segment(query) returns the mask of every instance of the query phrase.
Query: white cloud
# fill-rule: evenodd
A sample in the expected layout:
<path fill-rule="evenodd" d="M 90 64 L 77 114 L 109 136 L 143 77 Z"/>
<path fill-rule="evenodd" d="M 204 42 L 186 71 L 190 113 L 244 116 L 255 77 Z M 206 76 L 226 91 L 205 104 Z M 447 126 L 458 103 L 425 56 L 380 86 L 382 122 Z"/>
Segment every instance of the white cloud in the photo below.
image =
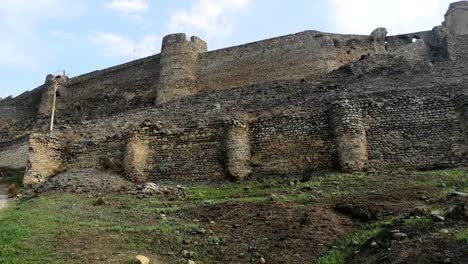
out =
<path fill-rule="evenodd" d="M 105 6 L 110 9 L 114 10 L 120 13 L 124 17 L 128 18 L 134 23 L 141 23 L 143 20 L 143 14 L 147 12 L 149 8 L 148 0 L 114 0 L 106 3 Z"/>
<path fill-rule="evenodd" d="M 105 33 L 99 32 L 88 36 L 91 42 L 100 47 L 100 51 L 101 55 L 109 58 L 122 59 L 134 59 L 144 57 L 155 54 L 159 51 L 160 43 L 160 37 L 153 35 L 148 35 L 144 36 L 141 40 L 137 41 L 124 37 L 124 36 L 112 33 Z"/>
<path fill-rule="evenodd" d="M 331 0 L 333 5 L 333 15 L 336 25 L 336 29 L 339 33 L 360 34 L 369 34 L 374 29 L 378 27 L 386 27 L 391 35 L 418 31 L 429 30 L 438 25 L 443 21 L 443 16 L 449 5 L 453 0 L 357 0 Z"/>
<path fill-rule="evenodd" d="M 251 0 L 197 0 L 195 4 L 188 10 L 180 10 L 174 13 L 170 18 L 169 22 L 166 26 L 166 33 L 183 32 L 196 35 L 210 39 L 217 38 L 222 38 L 231 35 L 232 31 L 233 15 L 243 9 L 247 7 Z"/>

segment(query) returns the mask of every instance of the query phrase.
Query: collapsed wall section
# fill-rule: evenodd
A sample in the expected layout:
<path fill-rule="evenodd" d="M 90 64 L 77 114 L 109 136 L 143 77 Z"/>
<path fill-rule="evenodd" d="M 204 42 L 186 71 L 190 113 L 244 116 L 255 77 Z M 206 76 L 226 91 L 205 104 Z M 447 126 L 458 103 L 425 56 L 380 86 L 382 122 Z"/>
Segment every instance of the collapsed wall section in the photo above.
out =
<path fill-rule="evenodd" d="M 61 146 L 63 141 L 59 138 L 54 137 L 50 135 L 38 134 L 31 134 L 28 144 L 29 145 L 28 166 L 26 173 L 23 180 L 23 185 L 29 186 L 37 184 L 45 181 L 49 178 L 56 175 L 65 169 L 63 161 Z"/>
<path fill-rule="evenodd" d="M 146 170 L 148 165 L 149 151 L 149 141 L 146 136 L 143 135 L 137 131 L 134 131 L 129 137 L 126 148 L 125 157 L 125 170 L 126 176 L 135 182 L 146 182 L 147 178 Z"/>

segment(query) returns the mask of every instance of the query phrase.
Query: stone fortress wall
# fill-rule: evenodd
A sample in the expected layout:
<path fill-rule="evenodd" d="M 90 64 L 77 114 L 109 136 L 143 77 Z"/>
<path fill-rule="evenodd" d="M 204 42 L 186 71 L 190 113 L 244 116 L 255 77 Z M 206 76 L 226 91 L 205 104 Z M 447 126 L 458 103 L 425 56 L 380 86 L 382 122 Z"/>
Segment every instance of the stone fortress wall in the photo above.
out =
<path fill-rule="evenodd" d="M 0 167 L 25 168 L 25 184 L 32 184 L 45 180 L 63 170 L 74 168 L 92 168 L 109 169 L 124 174 L 136 181 L 179 180 L 203 181 L 297 173 L 301 171 L 331 170 L 360 171 L 398 167 L 425 169 L 459 166 L 466 161 L 468 137 L 466 105 L 468 92 L 466 70 L 468 39 L 468 1 L 451 4 L 444 23 L 433 30 L 387 37 L 385 28 L 376 29 L 371 35 L 342 35 L 310 31 L 209 52 L 204 41 L 194 36 L 188 41 L 185 34 L 175 34 L 164 37 L 160 54 L 69 79 L 65 76 L 48 76 L 45 84 L 16 98 L 7 98 L 0 101 Z M 49 134 L 48 127 L 55 88 L 57 97 L 55 131 Z"/>

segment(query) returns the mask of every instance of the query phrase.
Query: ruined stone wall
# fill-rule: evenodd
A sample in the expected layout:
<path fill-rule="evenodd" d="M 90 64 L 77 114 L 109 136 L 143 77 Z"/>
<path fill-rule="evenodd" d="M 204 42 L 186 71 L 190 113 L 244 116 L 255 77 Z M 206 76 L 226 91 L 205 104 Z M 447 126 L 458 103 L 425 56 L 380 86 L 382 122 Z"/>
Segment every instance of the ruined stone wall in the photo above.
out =
<path fill-rule="evenodd" d="M 205 180 L 220 180 L 225 179 L 225 153 L 224 149 L 225 125 L 221 124 L 212 124 L 208 126 L 199 128 L 186 128 L 182 131 L 170 131 L 166 132 L 148 131 L 147 135 L 149 142 L 149 154 L 147 170 L 148 178 L 156 181 L 165 179 L 176 180 L 207 181 Z"/>
<path fill-rule="evenodd" d="M 64 136 L 60 145 L 62 163 L 67 169 L 92 168 L 122 172 L 131 179 L 138 182 L 169 180 L 198 181 L 215 181 L 230 178 L 240 179 L 250 176 L 263 177 L 273 175 L 297 175 L 305 171 L 329 170 L 360 171 L 370 168 L 387 169 L 399 167 L 415 169 L 429 169 L 450 167 L 460 165 L 466 153 L 466 136 L 463 131 L 466 113 L 463 100 L 454 100 L 452 92 L 445 94 L 429 89 L 404 92 L 396 97 L 393 92 L 380 92 L 366 95 L 363 99 L 357 95 L 340 100 L 322 94 L 309 103 L 314 106 L 293 112 L 256 118 L 240 123 L 208 121 L 204 124 L 166 129 L 145 125 L 133 132 L 110 136 L 112 128 L 105 123 L 95 125 L 106 126 L 108 137 L 100 137 L 107 132 L 94 130 L 86 133 L 93 138 L 82 137 L 67 141 L 71 136 Z M 110 123 L 125 121 L 125 117 L 115 117 Z M 86 129 L 92 129 L 93 125 L 89 124 Z"/>
<path fill-rule="evenodd" d="M 293 174 L 303 170 L 312 170 L 331 169 L 335 167 L 335 146 L 330 132 L 326 107 L 315 109 L 309 113 L 300 113 L 293 115 L 276 116 L 269 118 L 261 119 L 251 125 L 251 141 L 253 174 L 258 175 Z"/>
<path fill-rule="evenodd" d="M 30 135 L 28 143 L 29 148 L 28 159 L 28 166 L 24 178 L 23 183 L 28 186 L 37 184 L 46 181 L 47 179 L 56 175 L 67 168 L 63 162 L 63 158 L 62 153 L 63 153 L 62 146 L 63 142 L 61 138 L 52 135 L 36 134 L 36 133 Z"/>
<path fill-rule="evenodd" d="M 278 80 L 298 80 L 308 77 L 317 77 L 350 62 L 357 60 L 363 55 L 374 54 L 374 43 L 370 36 L 342 35 L 331 34 L 313 31 L 307 31 L 296 34 L 280 37 L 235 47 L 208 52 L 200 55 L 199 70 L 197 82 L 201 90 L 219 90 Z"/>
<path fill-rule="evenodd" d="M 432 31 L 424 31 L 420 32 L 410 33 L 406 34 L 394 35 L 386 37 L 386 42 L 387 42 L 386 46 L 388 52 L 397 52 L 401 47 L 409 45 L 418 40 L 422 40 L 430 46 L 435 46 L 438 44 L 434 42 L 434 35 Z"/>
<path fill-rule="evenodd" d="M 278 80 L 294 80 L 306 78 L 316 78 L 347 63 L 357 60 L 364 55 L 376 53 L 375 40 L 370 36 L 344 35 L 331 34 L 313 31 L 306 32 L 281 37 L 230 48 L 208 52 L 206 43 L 194 36 L 188 41 L 185 34 L 175 34 L 166 36 L 163 41 L 161 54 L 100 71 L 73 78 L 59 92 L 60 96 L 57 101 L 57 121 L 91 119 L 99 115 L 115 113 L 150 105 L 156 100 L 156 104 L 162 104 L 204 91 L 219 90 Z"/>
<path fill-rule="evenodd" d="M 27 165 L 28 149 L 28 143 L 27 138 L 20 138 L 11 142 L 0 143 L 0 168 L 25 169 Z"/>
<path fill-rule="evenodd" d="M 56 115 L 58 124 L 96 118 L 100 116 L 124 112 L 129 110 L 146 106 L 153 105 L 156 97 L 155 92 L 159 77 L 159 65 L 160 59 L 159 54 L 151 57 L 146 58 L 104 70 L 95 72 L 74 78 L 70 79 L 67 85 L 59 90 L 59 96 L 57 99 L 57 110 Z"/>
<path fill-rule="evenodd" d="M 362 107 L 366 109 L 368 153 L 370 166 L 379 168 L 394 167 L 402 167 L 420 169 L 442 168 L 451 167 L 460 163 L 461 159 L 459 155 L 461 133 L 459 119 L 453 99 L 449 96 L 433 95 L 406 95 L 378 98 L 368 102 L 364 102 Z"/>
<path fill-rule="evenodd" d="M 456 109 L 459 115 L 461 128 L 462 138 L 460 143 L 464 143 L 465 144 L 460 144 L 459 153 L 459 155 L 463 158 L 463 162 L 466 167 L 468 164 L 468 91 L 465 91 L 465 94 L 463 94 L 455 98 L 455 103 Z"/>
<path fill-rule="evenodd" d="M 136 131 L 130 135 L 128 139 L 126 148 L 125 153 L 125 160 L 124 169 L 127 177 L 132 180 L 136 182 L 145 182 L 148 178 L 146 171 L 148 165 L 149 153 L 150 149 L 149 143 L 149 139 L 145 136 Z"/>
<path fill-rule="evenodd" d="M 347 171 L 361 171 L 370 168 L 391 168 L 398 167 L 426 169 L 456 166 L 467 160 L 466 115 L 465 99 L 467 78 L 468 40 L 463 27 L 466 2 L 451 6 L 444 25 L 427 31 L 387 37 L 385 28 L 377 28 L 368 36 L 340 35 L 309 31 L 206 53 L 206 43 L 193 36 L 189 41 L 184 34 L 169 35 L 164 40 L 161 54 L 70 79 L 64 78 L 55 94 L 49 78 L 42 87 L 14 98 L 0 100 L 0 167 L 21 167 L 26 165 L 24 138 L 28 139 L 28 165 L 25 183 L 30 184 L 42 181 L 64 169 L 95 168 L 123 173 L 134 181 L 184 180 L 199 181 L 283 174 L 296 174 L 313 170 L 336 169 Z M 57 94 L 56 129 L 50 135 L 43 126 L 49 121 L 53 96 Z M 161 127 L 146 124 L 161 123 Z M 238 121 L 237 116 L 249 117 Z"/>
<path fill-rule="evenodd" d="M 14 141 L 14 140 L 28 136 L 36 121 L 37 112 L 38 106 L 42 96 L 43 86 L 41 86 L 33 90 L 26 92 L 16 97 L 10 97 L 0 101 L 0 143 Z"/>
<path fill-rule="evenodd" d="M 63 159 L 68 169 L 95 168 L 104 170 L 108 170 L 116 172 L 122 172 L 124 168 L 124 158 L 127 138 L 118 136 L 108 136 L 110 137 L 95 139 L 82 139 L 68 140 L 65 137 L 62 141 Z"/>

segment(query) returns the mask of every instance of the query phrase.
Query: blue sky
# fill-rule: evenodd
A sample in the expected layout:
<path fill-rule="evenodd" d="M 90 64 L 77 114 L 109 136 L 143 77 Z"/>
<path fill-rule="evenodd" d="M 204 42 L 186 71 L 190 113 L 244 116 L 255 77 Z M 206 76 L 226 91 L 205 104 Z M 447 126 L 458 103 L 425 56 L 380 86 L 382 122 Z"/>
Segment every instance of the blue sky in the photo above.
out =
<path fill-rule="evenodd" d="M 441 23 L 450 0 L 0 0 L 0 97 L 19 94 L 27 90 L 33 89 L 43 83 L 47 74 L 65 70 L 69 76 L 74 76 L 126 62 L 160 52 L 161 39 L 165 35 L 176 32 L 185 32 L 189 35 L 196 35 L 207 41 L 210 50 L 221 48 L 311 29 L 328 32 L 343 33 L 368 34 L 375 28 L 385 26 L 391 34 L 428 30 Z"/>

